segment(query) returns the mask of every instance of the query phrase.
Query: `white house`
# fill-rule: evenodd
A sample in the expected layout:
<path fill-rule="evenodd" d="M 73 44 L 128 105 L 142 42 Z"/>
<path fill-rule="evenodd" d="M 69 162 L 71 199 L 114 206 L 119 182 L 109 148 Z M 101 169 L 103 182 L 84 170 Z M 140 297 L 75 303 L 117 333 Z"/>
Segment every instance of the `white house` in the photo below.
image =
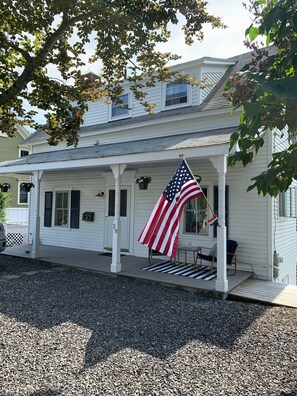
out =
<path fill-rule="evenodd" d="M 62 143 L 55 147 L 48 146 L 45 134 L 41 129 L 24 141 L 25 145 L 31 147 L 32 154 L 18 160 L 0 164 L 0 173 L 24 173 L 32 175 L 35 187 L 31 194 L 30 224 L 33 244 L 32 255 L 38 257 L 39 244 L 68 247 L 96 251 L 113 251 L 111 271 L 116 272 L 121 271 L 120 250 L 126 254 L 142 257 L 148 256 L 148 249 L 137 241 L 140 234 L 155 204 L 181 162 L 180 155 L 185 156 L 192 171 L 202 177 L 201 184 L 209 201 L 218 212 L 221 226 L 216 231 L 204 221 L 211 216 L 208 209 L 198 198 L 185 207 L 180 227 L 180 244 L 211 247 L 218 241 L 218 269 L 216 289 L 222 292 L 228 290 L 228 279 L 226 269 L 226 238 L 238 241 L 237 257 L 238 269 L 252 272 L 256 278 L 295 284 L 297 252 L 296 237 L 296 193 L 294 187 L 278 198 L 259 197 L 256 191 L 246 192 L 252 177 L 264 170 L 269 162 L 278 137 L 271 134 L 253 163 L 244 168 L 239 165 L 232 170 L 227 167 L 230 135 L 239 122 L 239 113 L 231 114 L 229 103 L 221 94 L 229 74 L 241 68 L 250 58 L 249 53 L 230 59 L 203 58 L 173 67 L 214 84 L 214 88 L 203 89 L 185 84 L 172 84 L 160 83 L 155 87 L 149 89 L 147 100 L 157 104 L 157 115 L 148 115 L 139 103 L 134 100 L 126 83 L 122 101 L 129 104 L 129 110 L 98 102 L 90 103 L 80 134 L 78 148 L 68 147 Z M 140 190 L 134 179 L 147 174 L 153 179 L 146 190 Z"/>

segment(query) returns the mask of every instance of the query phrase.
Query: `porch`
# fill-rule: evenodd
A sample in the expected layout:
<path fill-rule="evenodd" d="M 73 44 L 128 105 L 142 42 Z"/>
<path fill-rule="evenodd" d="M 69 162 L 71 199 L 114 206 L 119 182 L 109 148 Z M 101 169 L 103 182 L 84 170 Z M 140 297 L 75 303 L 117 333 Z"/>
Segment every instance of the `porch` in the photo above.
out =
<path fill-rule="evenodd" d="M 121 271 L 115 274 L 110 271 L 112 257 L 101 255 L 100 252 L 45 245 L 40 244 L 40 257 L 35 260 L 39 260 L 75 268 L 82 270 L 92 271 L 103 274 L 113 276 L 124 276 L 149 282 L 155 282 L 174 287 L 180 287 L 194 292 L 201 291 L 218 294 L 225 294 L 223 293 L 218 293 L 215 286 L 216 278 L 211 280 L 199 280 L 184 276 L 143 270 L 143 268 L 149 265 L 147 258 L 125 255 L 121 255 Z M 1 254 L 27 258 L 31 258 L 32 245 L 15 245 L 15 246 L 5 248 L 7 249 Z M 235 275 L 227 276 L 228 280 L 228 292 L 252 276 L 252 272 L 238 271 Z M 152 259 L 152 265 L 163 261 L 159 259 Z"/>

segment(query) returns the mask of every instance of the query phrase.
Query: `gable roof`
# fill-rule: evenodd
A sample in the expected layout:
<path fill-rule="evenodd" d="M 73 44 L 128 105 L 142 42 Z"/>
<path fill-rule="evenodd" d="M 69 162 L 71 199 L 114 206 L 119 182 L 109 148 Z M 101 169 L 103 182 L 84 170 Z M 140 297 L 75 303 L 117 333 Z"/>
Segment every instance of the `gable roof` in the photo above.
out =
<path fill-rule="evenodd" d="M 216 62 L 221 62 L 225 61 L 225 63 L 230 65 L 226 72 L 200 105 L 196 106 L 186 107 L 168 110 L 151 115 L 149 114 L 139 116 L 128 119 L 121 120 L 87 126 L 82 126 L 80 130 L 81 133 L 106 129 L 111 129 L 114 127 L 124 125 L 126 126 L 151 120 L 155 120 L 163 118 L 169 118 L 173 116 L 181 116 L 193 113 L 202 112 L 213 110 L 226 109 L 230 108 L 230 104 L 227 98 L 222 95 L 224 88 L 229 77 L 243 68 L 245 64 L 249 63 L 252 59 L 253 52 L 249 52 L 226 59 L 205 57 L 194 61 L 188 62 L 183 65 L 199 63 Z M 24 144 L 36 144 L 45 142 L 47 140 L 48 136 L 43 129 L 40 129 L 23 141 Z M 177 68 L 182 65 L 177 65 L 172 68 Z"/>

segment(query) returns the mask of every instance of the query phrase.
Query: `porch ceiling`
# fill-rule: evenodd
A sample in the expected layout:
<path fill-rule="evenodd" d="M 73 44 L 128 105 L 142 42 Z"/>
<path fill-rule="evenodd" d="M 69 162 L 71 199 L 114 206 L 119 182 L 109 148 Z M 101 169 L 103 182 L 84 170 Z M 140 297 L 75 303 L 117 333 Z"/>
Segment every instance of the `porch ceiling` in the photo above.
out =
<path fill-rule="evenodd" d="M 159 163 L 165 161 L 176 160 L 180 154 L 185 154 L 187 158 L 204 159 L 213 156 L 227 154 L 228 152 L 230 136 L 233 132 L 235 128 L 231 127 L 209 131 L 190 133 L 171 136 L 108 144 L 52 151 L 33 154 L 13 161 L 9 161 L 0 163 L 0 174 L 11 173 L 30 173 L 37 170 L 75 169 L 96 167 L 105 168 L 112 164 L 126 163 L 130 168 L 139 164 L 146 164 Z"/>

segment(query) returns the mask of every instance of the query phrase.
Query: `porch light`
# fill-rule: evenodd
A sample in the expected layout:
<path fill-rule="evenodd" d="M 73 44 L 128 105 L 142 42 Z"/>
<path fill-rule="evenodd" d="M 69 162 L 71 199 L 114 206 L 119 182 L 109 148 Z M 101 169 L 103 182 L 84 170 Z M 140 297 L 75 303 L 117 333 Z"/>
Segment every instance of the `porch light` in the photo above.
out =
<path fill-rule="evenodd" d="M 202 179 L 202 177 L 200 175 L 196 174 L 194 176 L 197 182 L 200 183 Z"/>
<path fill-rule="evenodd" d="M 97 194 L 94 196 L 99 197 L 103 197 L 104 196 L 104 192 L 99 190 Z"/>

